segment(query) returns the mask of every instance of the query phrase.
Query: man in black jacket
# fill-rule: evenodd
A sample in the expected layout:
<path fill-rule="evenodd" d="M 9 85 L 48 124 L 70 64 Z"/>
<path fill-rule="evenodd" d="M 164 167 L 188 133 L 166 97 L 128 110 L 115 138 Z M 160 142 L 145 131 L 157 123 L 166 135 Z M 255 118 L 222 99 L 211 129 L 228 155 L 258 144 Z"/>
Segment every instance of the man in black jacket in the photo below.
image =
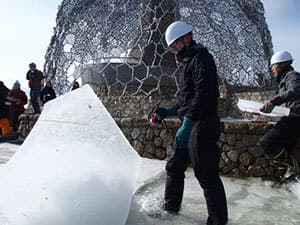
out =
<path fill-rule="evenodd" d="M 279 169 L 282 169 L 284 174 L 288 166 L 289 167 L 299 171 L 299 166 L 297 161 L 292 154 L 293 149 L 300 135 L 300 73 L 296 72 L 291 65 L 293 61 L 293 59 L 290 53 L 286 51 L 279 51 L 274 54 L 271 59 L 271 69 L 278 83 L 278 92 L 269 102 L 268 100 L 260 110 L 265 113 L 270 113 L 274 107 L 285 103 L 286 107 L 290 108 L 290 112 L 288 116 L 281 118 L 274 127 L 267 132 L 262 138 L 260 142 L 266 153 L 270 155 L 275 161 L 279 165 Z"/>
<path fill-rule="evenodd" d="M 36 64 L 34 63 L 30 63 L 29 66 L 30 70 L 28 71 L 26 75 L 26 79 L 29 81 L 30 93 L 30 100 L 32 104 L 34 111 L 34 113 L 40 113 L 40 107 L 38 102 L 38 98 L 39 98 L 42 85 L 42 80 L 44 79 L 43 75 L 41 71 L 36 69 Z"/>
<path fill-rule="evenodd" d="M 189 162 L 191 161 L 195 174 L 203 190 L 207 205 L 208 213 L 207 225 L 223 225 L 227 223 L 228 218 L 226 197 L 223 185 L 219 175 L 219 169 L 220 151 L 217 144 L 220 134 L 220 122 L 217 110 L 219 93 L 217 73 L 214 59 L 207 49 L 200 44 L 196 44 L 192 37 L 192 30 L 189 25 L 180 21 L 171 24 L 167 29 L 165 35 L 167 44 L 172 52 L 176 55 L 178 61 L 185 64 L 184 72 L 179 79 L 179 100 L 176 106 L 169 108 L 158 108 L 156 112 L 160 119 L 174 115 L 178 115 L 182 122 L 181 126 L 176 133 L 172 154 L 168 161 L 166 166 L 167 176 L 166 180 L 164 210 L 177 213 L 180 209 L 183 196 L 185 171 Z"/>
<path fill-rule="evenodd" d="M 56 98 L 56 95 L 52 85 L 51 81 L 47 81 L 45 87 L 41 90 L 40 97 L 41 102 L 44 104 L 49 101 Z"/>

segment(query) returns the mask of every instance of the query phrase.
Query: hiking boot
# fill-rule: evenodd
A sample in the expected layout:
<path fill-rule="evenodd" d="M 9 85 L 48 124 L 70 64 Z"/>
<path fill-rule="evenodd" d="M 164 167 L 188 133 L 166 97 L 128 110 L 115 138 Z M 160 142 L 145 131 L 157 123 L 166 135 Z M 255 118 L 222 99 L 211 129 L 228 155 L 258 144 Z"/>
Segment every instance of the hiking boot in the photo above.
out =
<path fill-rule="evenodd" d="M 180 209 L 180 207 L 175 207 L 170 205 L 166 203 L 164 203 L 163 207 L 162 207 L 164 211 L 165 211 L 171 214 L 178 214 L 178 213 Z"/>
<path fill-rule="evenodd" d="M 300 172 L 299 169 L 299 164 L 295 157 L 284 149 L 278 153 L 278 154 L 273 157 L 273 160 L 275 164 L 278 171 L 280 172 L 281 176 L 286 177 L 287 175 L 285 174 L 289 173 L 288 174 L 292 173 L 295 174 Z"/>

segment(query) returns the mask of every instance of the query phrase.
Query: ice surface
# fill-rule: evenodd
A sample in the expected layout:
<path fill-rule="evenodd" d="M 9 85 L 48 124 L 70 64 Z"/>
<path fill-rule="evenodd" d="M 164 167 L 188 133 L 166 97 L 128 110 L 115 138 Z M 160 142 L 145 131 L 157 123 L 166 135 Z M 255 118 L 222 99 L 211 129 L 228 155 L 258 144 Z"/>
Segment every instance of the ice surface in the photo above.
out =
<path fill-rule="evenodd" d="M 260 102 L 247 100 L 243 99 L 239 99 L 237 105 L 241 111 L 253 113 L 264 115 L 272 117 L 277 117 L 288 116 L 290 111 L 290 109 L 285 107 L 277 106 L 275 107 L 271 113 L 264 113 L 260 112 L 260 109 L 263 105 L 264 104 Z"/>
<path fill-rule="evenodd" d="M 285 186 L 274 188 L 271 187 L 272 182 L 264 182 L 259 179 L 236 179 L 224 177 L 222 179 L 224 183 L 228 202 L 229 214 L 229 221 L 228 225 L 300 225 L 300 199 L 298 199 L 300 195 L 300 183 L 291 184 L 293 188 Z M 194 177 L 193 171 L 190 168 L 186 173 L 185 189 L 182 209 L 178 215 L 174 215 L 168 214 L 161 210 L 163 199 L 165 177 L 161 175 L 158 179 L 147 185 L 137 192 L 132 203 L 131 210 L 126 225 L 183 225 L 205 224 L 207 216 L 206 205 L 204 197 L 200 186 Z"/>
<path fill-rule="evenodd" d="M 14 156 L 7 164 L 0 167 L 0 225 L 121 225 L 125 224 L 135 186 L 137 174 L 139 169 L 140 159 L 102 104 L 89 86 L 84 86 L 46 104 L 42 113 L 34 128 L 23 144 Z"/>

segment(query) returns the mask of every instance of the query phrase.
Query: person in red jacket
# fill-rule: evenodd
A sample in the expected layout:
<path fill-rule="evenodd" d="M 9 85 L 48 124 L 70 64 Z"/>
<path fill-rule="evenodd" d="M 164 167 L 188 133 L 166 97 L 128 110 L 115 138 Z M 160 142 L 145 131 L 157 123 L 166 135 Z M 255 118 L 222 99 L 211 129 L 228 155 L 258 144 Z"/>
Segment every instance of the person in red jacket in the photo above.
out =
<path fill-rule="evenodd" d="M 11 123 L 14 130 L 15 131 L 19 130 L 18 129 L 19 124 L 18 117 L 22 114 L 23 114 L 25 110 L 23 106 L 27 104 L 28 99 L 24 91 L 21 90 L 20 82 L 16 81 L 13 86 L 12 90 L 8 93 L 7 99 L 11 102 L 11 104 L 9 108 L 10 118 Z"/>
<path fill-rule="evenodd" d="M 1 136 L 0 140 L 2 137 L 3 136 L 8 136 L 11 131 L 9 120 L 9 107 L 8 105 L 9 103 L 6 98 L 10 90 L 6 87 L 2 81 L 0 81 L 0 130 Z"/>

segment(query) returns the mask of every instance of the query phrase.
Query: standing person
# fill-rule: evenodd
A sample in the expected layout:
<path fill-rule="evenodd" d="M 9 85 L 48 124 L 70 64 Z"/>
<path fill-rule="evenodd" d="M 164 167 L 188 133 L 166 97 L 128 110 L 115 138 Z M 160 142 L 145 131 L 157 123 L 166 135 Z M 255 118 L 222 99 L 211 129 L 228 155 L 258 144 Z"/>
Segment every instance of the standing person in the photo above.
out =
<path fill-rule="evenodd" d="M 11 132 L 9 120 L 9 108 L 7 99 L 6 99 L 8 94 L 10 90 L 6 87 L 2 81 L 0 81 L 0 123 L 1 135 L 4 136 L 8 135 Z"/>
<path fill-rule="evenodd" d="M 47 81 L 45 87 L 41 90 L 40 97 L 41 102 L 44 104 L 49 101 L 57 97 L 56 96 L 56 95 L 52 85 L 51 81 Z"/>
<path fill-rule="evenodd" d="M 270 100 L 264 104 L 264 105 L 260 110 L 265 113 L 271 113 L 274 107 L 285 103 L 286 107 L 290 108 L 290 112 L 288 116 L 282 117 L 273 128 L 272 128 L 264 135 L 260 141 L 261 145 L 265 151 L 278 165 L 278 169 L 282 169 L 283 174 L 287 169 L 289 167 L 299 170 L 299 166 L 297 160 L 293 157 L 292 152 L 297 140 L 300 136 L 300 73 L 296 72 L 291 65 L 293 61 L 291 54 L 287 51 L 279 51 L 272 56 L 270 61 L 272 73 L 274 74 L 278 85 L 277 94 Z"/>
<path fill-rule="evenodd" d="M 18 131 L 19 121 L 18 119 L 20 115 L 24 113 L 25 109 L 24 110 L 24 105 L 26 105 L 28 100 L 26 95 L 24 91 L 21 90 L 20 82 L 16 81 L 13 86 L 12 90 L 8 93 L 7 99 L 11 102 L 11 104 L 9 108 L 10 120 L 14 131 Z"/>
<path fill-rule="evenodd" d="M 200 44 L 196 44 L 192 37 L 192 27 L 182 21 L 178 21 L 171 24 L 167 29 L 165 35 L 166 41 L 170 51 L 176 55 L 177 60 L 185 65 L 184 71 L 179 78 L 179 100 L 176 106 L 169 108 L 159 108 L 155 111 L 161 119 L 174 115 L 178 115 L 182 122 L 180 127 L 176 133 L 172 154 L 167 163 L 166 168 L 167 176 L 166 181 L 164 201 L 164 210 L 177 213 L 180 209 L 183 196 L 184 186 L 185 171 L 190 160 L 196 176 L 203 190 L 207 205 L 208 214 L 207 225 L 224 225 L 228 222 L 227 203 L 224 188 L 221 180 L 219 176 L 219 169 L 220 151 L 217 144 L 220 134 L 220 120 L 217 111 L 219 93 L 217 73 L 214 59 L 207 49 Z"/>
<path fill-rule="evenodd" d="M 30 100 L 32 104 L 34 111 L 34 113 L 40 113 L 40 107 L 38 101 L 42 84 L 43 76 L 42 72 L 41 71 L 36 69 L 36 64 L 34 63 L 30 63 L 29 66 L 30 70 L 28 71 L 26 75 L 26 79 L 29 80 L 30 94 Z"/>

